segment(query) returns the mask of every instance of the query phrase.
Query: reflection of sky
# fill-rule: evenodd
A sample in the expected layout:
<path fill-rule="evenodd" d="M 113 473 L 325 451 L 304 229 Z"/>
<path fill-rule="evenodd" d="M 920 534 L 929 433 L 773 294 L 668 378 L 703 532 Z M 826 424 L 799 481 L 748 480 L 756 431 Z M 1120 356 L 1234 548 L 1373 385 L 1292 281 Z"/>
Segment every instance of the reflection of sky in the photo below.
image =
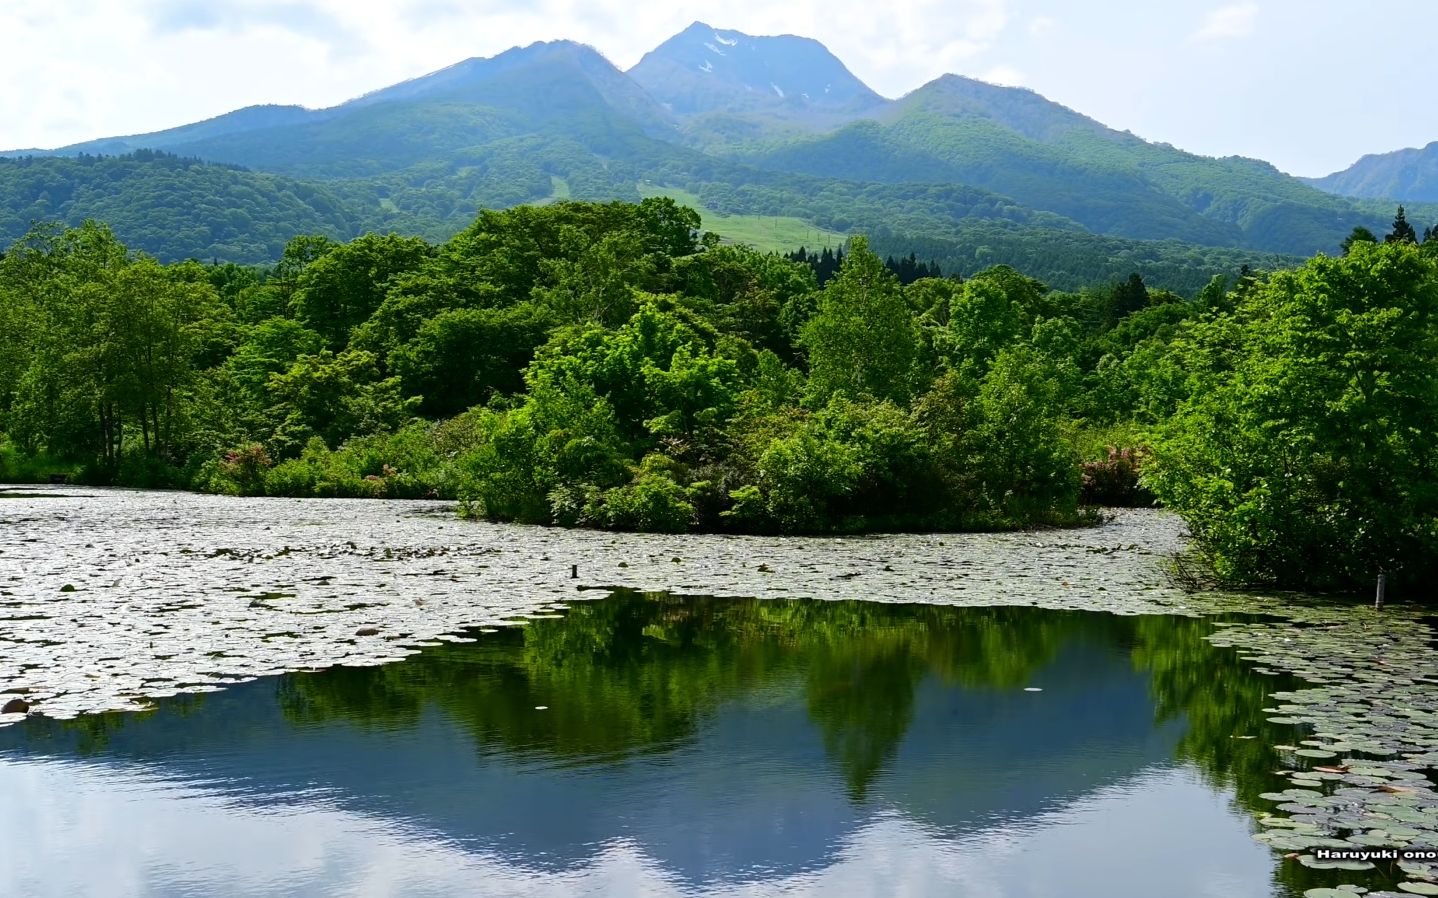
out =
<path fill-rule="evenodd" d="M 183 896 L 353 896 L 357 898 L 444 896 L 659 896 L 682 895 L 944 896 L 954 898 L 1151 898 L 1157 896 L 1266 897 L 1272 859 L 1218 795 L 1186 769 L 1155 767 L 1028 820 L 999 823 L 958 838 L 947 838 L 899 813 L 876 814 L 843 839 L 832 862 L 818 870 L 727 885 L 687 887 L 674 880 L 632 840 L 611 839 L 580 865 L 562 871 L 528 867 L 491 852 L 462 845 L 373 815 L 345 810 L 320 797 L 265 809 L 237 809 L 227 798 L 192 787 L 159 782 L 97 763 L 10 760 L 0 763 L 0 832 L 8 843 L 0 873 L 0 895 L 39 898 L 179 898 Z"/>

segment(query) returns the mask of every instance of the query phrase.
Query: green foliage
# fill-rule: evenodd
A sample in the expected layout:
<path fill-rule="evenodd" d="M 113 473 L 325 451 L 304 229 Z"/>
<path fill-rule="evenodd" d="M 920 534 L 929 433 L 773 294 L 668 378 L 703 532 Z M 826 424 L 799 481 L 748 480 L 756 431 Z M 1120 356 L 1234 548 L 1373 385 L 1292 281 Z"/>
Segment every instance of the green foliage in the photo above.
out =
<path fill-rule="evenodd" d="M 1072 508 L 1077 500 L 1079 481 L 1073 449 L 1064 437 L 1056 411 L 1060 398 L 1060 384 L 1053 366 L 1030 348 L 1022 346 L 1001 351 L 983 380 L 973 405 L 976 420 L 966 442 L 978 485 L 979 513 L 996 522 L 1042 520 L 1061 510 Z"/>
<path fill-rule="evenodd" d="M 915 390 L 914 364 L 918 350 L 918 335 L 897 279 L 885 268 L 881 259 L 869 250 L 865 239 L 856 238 L 839 274 L 823 289 L 815 315 L 804 325 L 799 339 L 808 356 L 812 391 L 821 403 L 838 394 L 906 403 Z"/>
<path fill-rule="evenodd" d="M 1374 243 L 1378 242 L 1376 235 L 1369 229 L 1362 226 L 1358 226 L 1345 238 L 1341 245 L 1341 249 L 1344 255 L 1348 254 L 1355 243 Z"/>
<path fill-rule="evenodd" d="M 0 442 L 0 483 L 39 484 L 49 483 L 52 475 L 63 475 L 73 480 L 81 474 L 83 468 L 72 459 L 64 459 L 43 452 L 39 453 L 29 452 L 7 442 Z"/>
<path fill-rule="evenodd" d="M 515 393 L 524 388 L 521 374 L 546 334 L 547 322 L 537 307 L 527 304 L 506 309 L 468 308 L 446 310 L 424 321 L 413 338 L 390 353 L 389 363 L 402 385 L 402 393 L 424 397 L 420 410 L 429 417 L 443 417 L 486 402 L 491 396 Z"/>
<path fill-rule="evenodd" d="M 1153 495 L 1140 484 L 1143 463 L 1149 453 L 1144 449 L 1108 447 L 1106 458 L 1081 464 L 1082 480 L 1080 500 L 1083 504 L 1116 507 L 1145 507 L 1153 504 Z"/>
<path fill-rule="evenodd" d="M 1384 240 L 1389 243 L 1405 243 L 1414 244 L 1418 243 L 1418 234 L 1412 225 L 1407 221 L 1405 208 L 1399 205 L 1390 233 Z"/>
<path fill-rule="evenodd" d="M 332 350 L 346 345 L 352 329 L 368 320 L 381 303 L 391 279 L 417 269 L 430 254 L 430 246 L 418 238 L 402 238 L 392 234 L 384 236 L 367 235 L 345 244 L 336 245 L 309 261 L 297 275 L 291 305 L 296 318 L 323 336 Z"/>
<path fill-rule="evenodd" d="M 368 236 L 344 245 L 319 235 L 290 241 L 278 266 L 265 273 L 230 266 L 162 265 L 129 255 L 103 228 L 39 231 L 4 260 L 0 312 L 22 335 L 0 357 L 16 379 L 2 406 L 5 433 L 24 455 L 62 454 L 122 482 L 181 484 L 233 494 L 365 497 L 435 495 L 461 498 L 471 512 L 502 520 L 664 531 L 850 532 L 876 528 L 1006 526 L 1075 520 L 1073 461 L 1055 447 L 1064 367 L 1081 344 L 1066 319 L 1034 317 L 1053 303 L 1043 285 L 1000 267 L 963 284 L 927 278 L 903 287 L 859 238 L 822 292 L 809 265 L 700 237 L 696 215 L 657 197 L 637 205 L 568 203 L 490 213 L 441 248 L 405 238 Z M 952 367 L 947 399 L 924 387 Z M 45 313 L 78 329 L 49 328 Z M 1007 456 L 1003 464 L 987 458 L 993 445 Z M 411 422 L 417 413 L 450 422 Z"/>
<path fill-rule="evenodd" d="M 1156 468 L 1148 477 L 1161 501 L 1182 513 L 1221 573 L 1236 579 L 1335 589 L 1369 583 L 1381 570 L 1408 584 L 1431 582 L 1438 553 L 1438 481 L 1432 468 L 1438 456 L 1438 380 L 1430 363 L 1438 352 L 1438 273 L 1432 260 L 1408 243 L 1355 243 L 1344 258 L 1319 257 L 1296 271 L 1275 274 L 1238 296 L 1235 309 L 1193 323 L 1177 341 L 1175 351 L 1187 375 L 1187 394 L 1173 418 L 1158 429 Z"/>
<path fill-rule="evenodd" d="M 352 203 L 325 186 L 147 151 L 119 157 L 36 158 L 0 159 L 0 248 L 22 238 L 34 221 L 57 221 L 76 227 L 91 219 L 106 221 L 122 241 L 165 261 L 214 258 L 247 265 L 276 261 L 287 241 L 297 233 L 325 233 L 340 239 L 355 235 L 365 217 L 362 204 Z"/>
<path fill-rule="evenodd" d="M 0 424 L 13 441 L 26 450 L 98 459 L 102 468 L 115 469 L 124 457 L 126 436 L 139 440 L 141 452 L 159 458 L 176 459 L 188 451 L 195 428 L 185 409 L 196 387 L 195 356 L 219 312 L 213 287 L 188 266 L 163 267 L 149 259 L 132 257 L 107 228 L 90 223 L 76 230 L 39 227 L 0 261 L 0 319 L 17 323 L 4 356 L 10 389 L 0 396 Z"/>
<path fill-rule="evenodd" d="M 277 421 L 271 442 L 281 455 L 288 455 L 315 436 L 327 445 L 338 445 L 353 436 L 397 428 L 412 415 L 418 404 L 418 398 L 403 398 L 398 377 L 383 378 L 373 354 L 358 350 L 346 350 L 338 354 L 323 349 L 319 354 L 301 356 L 285 372 L 270 376 L 266 389 L 282 417 Z"/>

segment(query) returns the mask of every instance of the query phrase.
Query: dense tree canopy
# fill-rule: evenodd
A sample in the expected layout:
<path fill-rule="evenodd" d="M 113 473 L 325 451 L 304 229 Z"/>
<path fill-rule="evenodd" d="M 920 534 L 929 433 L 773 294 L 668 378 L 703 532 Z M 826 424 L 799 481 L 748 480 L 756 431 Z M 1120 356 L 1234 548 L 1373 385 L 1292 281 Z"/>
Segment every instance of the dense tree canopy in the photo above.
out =
<path fill-rule="evenodd" d="M 1438 398 L 1438 266 L 1406 240 L 1388 244 L 1358 243 L 1341 259 L 1318 258 L 1294 272 L 1281 272 L 1241 293 L 1232 309 L 1193 324 L 1174 342 L 1173 355 L 1188 381 L 1172 418 L 1162 426 L 1154 484 L 1162 500 L 1183 512 L 1222 572 L 1272 582 L 1339 588 L 1364 582 L 1385 571 L 1411 583 L 1429 582 L 1438 571 Z"/>
<path fill-rule="evenodd" d="M 1320 257 L 1296 270 L 1215 278 L 1191 300 L 1153 286 L 1138 272 L 1074 293 L 1058 292 L 1006 265 L 946 279 L 914 260 L 887 263 L 861 238 L 840 252 L 788 257 L 721 243 L 689 209 L 658 197 L 639 203 L 563 203 L 486 213 L 445 244 L 377 234 L 342 243 L 320 235 L 292 240 L 273 268 L 158 263 L 127 251 L 104 226 L 39 226 L 0 259 L 0 477 L 26 478 L 64 470 L 98 482 L 174 485 L 242 494 L 456 497 L 473 515 L 535 523 L 659 531 L 838 532 L 902 528 L 984 528 L 1079 522 L 1081 502 L 1147 502 L 1152 494 L 1185 516 L 1219 574 L 1233 579 L 1343 588 L 1385 571 L 1397 584 L 1429 574 L 1438 546 L 1435 302 L 1435 242 L 1355 240 L 1341 258 Z"/>

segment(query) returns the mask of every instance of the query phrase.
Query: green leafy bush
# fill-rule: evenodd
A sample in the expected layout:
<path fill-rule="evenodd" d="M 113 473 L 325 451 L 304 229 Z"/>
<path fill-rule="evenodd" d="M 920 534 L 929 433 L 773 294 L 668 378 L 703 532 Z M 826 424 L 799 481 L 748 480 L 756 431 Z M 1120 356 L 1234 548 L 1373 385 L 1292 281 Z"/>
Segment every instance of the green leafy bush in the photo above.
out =
<path fill-rule="evenodd" d="M 1237 580 L 1316 588 L 1351 588 L 1369 584 L 1383 571 L 1397 584 L 1429 584 L 1438 573 L 1438 384 L 1432 361 L 1438 357 L 1438 266 L 1415 245 L 1355 243 L 1345 258 L 1318 257 L 1296 271 L 1277 273 L 1238 295 L 1234 308 L 1192 325 L 1174 347 L 1192 384 L 1173 418 L 1158 427 L 1153 469 L 1146 478 L 1161 501 L 1182 514 L 1221 575 Z"/>

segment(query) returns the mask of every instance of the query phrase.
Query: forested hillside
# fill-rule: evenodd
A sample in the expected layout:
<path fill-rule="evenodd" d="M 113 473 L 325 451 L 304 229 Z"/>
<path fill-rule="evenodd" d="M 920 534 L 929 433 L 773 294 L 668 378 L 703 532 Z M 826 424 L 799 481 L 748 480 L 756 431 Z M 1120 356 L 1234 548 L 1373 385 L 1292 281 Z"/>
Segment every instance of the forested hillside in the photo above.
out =
<path fill-rule="evenodd" d="M 32 158 L 0 159 L 0 248 L 7 247 L 27 232 L 35 221 L 54 220 L 77 226 L 87 219 L 105 219 L 127 243 L 164 260 L 191 258 L 217 259 L 246 264 L 264 263 L 276 260 L 289 240 L 301 233 L 323 234 L 342 240 L 353 236 L 377 216 L 368 216 L 359 204 L 326 188 L 278 176 L 252 172 L 146 151 L 123 157 Z"/>
<path fill-rule="evenodd" d="M 1341 258 L 1319 257 L 1296 269 L 1216 278 L 1191 298 L 1154 288 L 1139 275 L 1066 293 L 1004 265 L 956 279 L 913 257 L 887 264 L 861 236 L 839 260 L 761 253 L 701 231 L 696 213 L 658 196 L 638 204 L 565 202 L 486 213 L 444 244 L 399 235 L 295 239 L 269 270 L 189 262 L 166 266 L 128 251 L 103 225 L 37 227 L 0 260 L 0 476 L 21 479 L 69 469 L 86 481 L 288 496 L 450 497 L 487 519 L 618 529 L 787 533 L 1020 527 L 1083 521 L 1083 504 L 1147 502 L 1145 487 L 1185 516 L 1222 577 L 1317 587 L 1349 586 L 1382 569 L 1399 585 L 1438 575 L 1438 483 L 1429 470 L 1438 441 L 1438 239 L 1423 243 L 1401 217 L 1382 243 L 1358 232 Z"/>
<path fill-rule="evenodd" d="M 314 233 L 345 240 L 369 231 L 394 231 L 443 242 L 467 225 L 479 210 L 566 199 L 634 199 L 664 189 L 635 181 L 644 169 L 626 166 L 596 167 L 583 149 L 516 138 L 489 149 L 482 164 L 425 166 L 371 179 L 306 182 L 147 151 L 120 157 L 27 157 L 0 161 L 0 249 L 21 237 L 35 220 L 58 220 L 76 227 L 88 219 L 104 220 L 128 246 L 167 262 L 191 258 L 249 264 L 273 262 L 293 236 Z M 1050 213 L 1037 212 L 985 191 L 954 185 L 864 183 L 748 170 L 729 162 L 679 155 L 648 170 L 654 177 L 689 185 L 710 210 L 750 225 L 746 230 L 763 234 L 769 221 L 781 218 L 842 235 L 867 229 L 887 253 L 941 258 L 947 270 L 968 274 L 999 263 L 1031 270 L 1056 287 L 1072 289 L 1141 271 L 1153 284 L 1191 295 L 1216 274 L 1292 263 L 1294 259 L 1253 251 L 1102 237 Z"/>
<path fill-rule="evenodd" d="M 894 101 L 876 95 L 819 43 L 795 36 L 756 37 L 697 23 L 659 46 L 626 74 L 590 47 L 568 41 L 540 43 L 466 61 L 326 109 L 260 105 L 156 133 L 99 139 L 44 153 L 64 157 L 157 150 L 250 170 L 216 169 L 140 155 L 119 163 L 49 163 L 50 168 L 0 166 L 0 241 L 17 237 L 33 218 L 104 219 L 132 246 L 166 260 L 189 258 L 273 262 L 288 237 L 317 232 L 347 238 L 369 231 L 394 231 L 442 242 L 466 227 L 479 210 L 569 199 L 634 201 L 655 190 L 687 194 L 722 215 L 785 218 L 821 231 L 869 234 L 900 254 L 943 255 L 948 270 L 971 274 L 993 263 L 1020 266 L 1069 289 L 1140 270 L 1151 283 L 1192 293 L 1212 276 L 1337 250 L 1354 228 L 1385 229 L 1393 204 L 1330 195 L 1252 159 L 1201 157 L 1113 129 L 1031 92 L 947 75 Z M 1414 221 L 1438 223 L 1438 207 L 1408 204 Z"/>

